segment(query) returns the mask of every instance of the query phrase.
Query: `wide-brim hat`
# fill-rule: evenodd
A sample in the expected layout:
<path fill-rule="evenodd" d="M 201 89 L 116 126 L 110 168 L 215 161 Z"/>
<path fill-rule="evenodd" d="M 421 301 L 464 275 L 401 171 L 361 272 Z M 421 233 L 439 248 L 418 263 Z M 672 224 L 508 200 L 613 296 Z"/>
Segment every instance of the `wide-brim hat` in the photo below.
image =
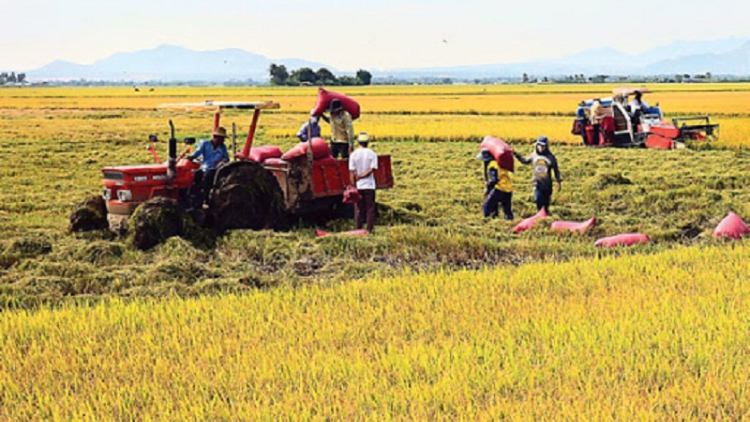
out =
<path fill-rule="evenodd" d="M 226 138 L 227 136 L 227 132 L 225 128 L 223 127 L 218 127 L 213 131 L 212 135 Z"/>

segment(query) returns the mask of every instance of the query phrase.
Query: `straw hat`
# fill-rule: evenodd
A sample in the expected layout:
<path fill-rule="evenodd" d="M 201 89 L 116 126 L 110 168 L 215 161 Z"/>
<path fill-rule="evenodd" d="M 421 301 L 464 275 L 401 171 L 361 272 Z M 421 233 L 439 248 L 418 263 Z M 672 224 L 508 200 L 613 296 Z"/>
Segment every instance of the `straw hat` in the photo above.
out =
<path fill-rule="evenodd" d="M 369 139 L 369 134 L 366 132 L 361 132 L 358 136 L 358 142 L 361 143 L 368 143 L 370 138 Z"/>

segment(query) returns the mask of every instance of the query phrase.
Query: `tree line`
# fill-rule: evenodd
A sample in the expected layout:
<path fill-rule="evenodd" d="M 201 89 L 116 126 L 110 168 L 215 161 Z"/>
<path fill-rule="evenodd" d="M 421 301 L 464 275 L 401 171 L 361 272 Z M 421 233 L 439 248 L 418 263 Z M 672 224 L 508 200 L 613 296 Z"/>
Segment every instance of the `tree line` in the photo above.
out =
<path fill-rule="evenodd" d="M 4 85 L 10 83 L 23 83 L 27 82 L 25 73 L 21 73 L 17 74 L 17 76 L 15 72 L 2 72 L 0 75 L 0 85 Z"/>
<path fill-rule="evenodd" d="M 372 80 L 372 75 L 369 71 L 361 69 L 357 71 L 354 77 L 350 76 L 336 76 L 329 70 L 325 68 L 321 68 L 316 71 L 308 67 L 303 67 L 289 72 L 285 65 L 278 65 L 272 63 L 269 68 L 270 80 L 271 85 L 284 86 L 313 85 L 340 86 L 370 85 Z"/>
<path fill-rule="evenodd" d="M 619 82 L 623 83 L 630 82 L 645 82 L 649 81 L 654 82 L 674 83 L 693 82 L 713 82 L 714 78 L 712 72 L 707 72 L 704 74 L 677 74 L 672 77 L 667 76 L 649 77 L 623 76 L 612 76 L 604 74 L 599 74 L 587 77 L 583 74 L 576 74 L 564 76 L 540 77 L 530 77 L 528 73 L 523 73 L 521 82 L 525 83 L 600 83 Z"/>

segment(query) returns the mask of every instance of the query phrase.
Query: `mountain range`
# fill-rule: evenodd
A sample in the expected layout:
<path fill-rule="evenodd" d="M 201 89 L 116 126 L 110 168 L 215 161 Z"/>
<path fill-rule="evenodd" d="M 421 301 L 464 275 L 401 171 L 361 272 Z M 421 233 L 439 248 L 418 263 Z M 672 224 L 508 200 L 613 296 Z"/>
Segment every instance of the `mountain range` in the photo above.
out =
<path fill-rule="evenodd" d="M 487 78 L 517 78 L 525 73 L 536 76 L 553 76 L 577 74 L 593 75 L 598 74 L 629 76 L 644 76 L 705 73 L 710 72 L 714 75 L 750 76 L 750 38 L 727 38 L 710 41 L 680 41 L 652 48 L 640 54 L 629 54 L 610 48 L 588 50 L 562 57 L 523 62 L 428 68 L 370 70 L 376 78 L 389 78 L 448 77 L 460 79 Z M 197 51 L 177 46 L 163 45 L 153 49 L 115 54 L 89 65 L 78 64 L 59 60 L 26 73 L 31 81 L 79 79 L 121 81 L 160 81 L 164 82 L 187 81 L 224 82 L 232 80 L 243 81 L 250 79 L 260 82 L 268 81 L 268 70 L 271 63 L 282 64 L 290 70 L 305 67 L 316 69 L 324 67 L 336 74 L 341 74 L 335 67 L 323 63 L 295 58 L 275 59 L 238 49 L 227 49 L 208 51 Z"/>
<path fill-rule="evenodd" d="M 163 45 L 152 49 L 118 53 L 89 65 L 79 64 L 58 60 L 38 69 L 26 72 L 30 80 L 73 80 L 77 79 L 123 81 L 162 81 L 166 82 L 183 81 L 223 82 L 231 80 L 267 80 L 270 63 L 283 64 L 289 69 L 308 67 L 316 69 L 323 67 L 336 71 L 325 64 L 295 58 L 273 60 L 265 56 L 238 49 L 227 49 L 208 51 L 197 51 L 177 46 Z"/>

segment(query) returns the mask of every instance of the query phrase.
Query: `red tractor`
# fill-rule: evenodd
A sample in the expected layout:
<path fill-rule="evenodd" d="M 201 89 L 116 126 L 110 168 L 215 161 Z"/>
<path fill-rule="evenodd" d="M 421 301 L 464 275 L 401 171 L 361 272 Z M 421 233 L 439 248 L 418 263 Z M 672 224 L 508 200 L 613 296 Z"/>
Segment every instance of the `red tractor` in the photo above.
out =
<path fill-rule="evenodd" d="M 600 121 L 598 135 L 591 122 L 590 110 L 594 102 L 594 99 L 585 100 L 582 107 L 589 119 L 582 120 L 579 115 L 574 125 L 574 133 L 584 137 L 586 145 L 593 146 L 643 147 L 662 149 L 674 149 L 695 141 L 712 141 L 718 139 L 720 125 L 711 123 L 709 116 L 700 116 L 673 118 L 671 122 L 665 119 L 658 104 L 654 107 L 647 106 L 635 111 L 628 101 L 630 96 L 636 94 L 637 97 L 651 91 L 647 89 L 622 87 L 613 90 L 613 97 L 599 99 L 604 116 Z"/>
<path fill-rule="evenodd" d="M 248 134 L 241 152 L 235 154 L 234 160 L 218 169 L 207 197 L 207 205 L 192 210 L 197 223 L 214 228 L 219 234 L 229 229 L 242 228 L 256 229 L 273 228 L 275 220 L 287 215 L 309 215 L 341 207 L 342 196 L 349 183 L 348 160 L 333 158 L 326 142 L 320 138 L 310 139 L 308 143 L 299 145 L 284 156 L 277 146 L 252 147 L 261 111 L 279 109 L 280 105 L 274 102 L 208 102 L 204 103 L 167 105 L 163 107 L 191 110 L 208 108 L 215 112 L 213 124 L 214 130 L 218 128 L 223 110 L 253 110 L 253 115 Z M 141 203 L 156 197 L 172 198 L 183 210 L 191 210 L 191 199 L 194 189 L 194 173 L 200 165 L 177 155 L 177 141 L 174 134 L 174 127 L 170 119 L 171 132 L 168 163 L 160 163 L 153 149 L 153 139 L 150 149 L 158 163 L 152 164 L 106 167 L 102 169 L 107 216 L 110 229 L 120 231 L 126 228 L 128 218 Z M 378 190 L 393 187 L 390 155 L 381 155 L 375 175 Z M 193 143 L 193 139 L 187 138 L 185 143 Z"/>

